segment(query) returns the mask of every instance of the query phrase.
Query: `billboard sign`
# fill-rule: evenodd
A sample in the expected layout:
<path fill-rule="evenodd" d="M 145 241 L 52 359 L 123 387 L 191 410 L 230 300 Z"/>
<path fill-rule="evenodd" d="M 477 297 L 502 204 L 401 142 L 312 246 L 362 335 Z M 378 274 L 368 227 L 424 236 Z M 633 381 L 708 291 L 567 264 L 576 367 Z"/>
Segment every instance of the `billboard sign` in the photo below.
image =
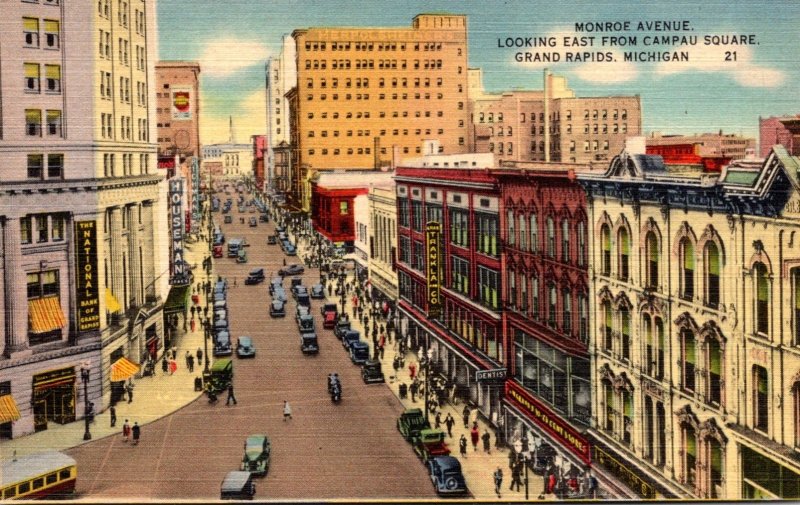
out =
<path fill-rule="evenodd" d="M 191 105 L 192 91 L 192 87 L 171 87 L 171 104 L 172 120 L 192 120 L 192 109 Z"/>

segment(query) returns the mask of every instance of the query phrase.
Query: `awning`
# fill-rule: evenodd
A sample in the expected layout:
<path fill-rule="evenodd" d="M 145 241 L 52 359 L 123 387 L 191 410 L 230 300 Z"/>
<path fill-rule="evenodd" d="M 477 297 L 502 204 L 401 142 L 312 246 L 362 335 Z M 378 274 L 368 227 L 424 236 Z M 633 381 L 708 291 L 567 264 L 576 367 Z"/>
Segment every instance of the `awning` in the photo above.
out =
<path fill-rule="evenodd" d="M 15 401 L 11 395 L 0 396 L 0 424 L 11 422 L 19 420 L 21 416 Z"/>
<path fill-rule="evenodd" d="M 121 310 L 121 306 L 120 304 L 109 288 L 105 288 L 105 301 L 107 310 L 112 313 L 117 312 Z"/>
<path fill-rule="evenodd" d="M 61 308 L 59 296 L 50 296 L 48 297 L 32 299 L 28 301 L 28 305 L 30 329 L 31 333 L 44 333 L 63 328 L 66 324 L 65 318 Z"/>
<path fill-rule="evenodd" d="M 133 363 L 124 357 L 120 357 L 116 362 L 111 365 L 111 381 L 114 382 L 124 381 L 135 375 L 140 369 L 139 365 Z"/>
<path fill-rule="evenodd" d="M 165 315 L 185 312 L 187 306 L 190 293 L 190 285 L 183 285 L 181 286 L 172 286 L 168 295 L 163 311 Z"/>

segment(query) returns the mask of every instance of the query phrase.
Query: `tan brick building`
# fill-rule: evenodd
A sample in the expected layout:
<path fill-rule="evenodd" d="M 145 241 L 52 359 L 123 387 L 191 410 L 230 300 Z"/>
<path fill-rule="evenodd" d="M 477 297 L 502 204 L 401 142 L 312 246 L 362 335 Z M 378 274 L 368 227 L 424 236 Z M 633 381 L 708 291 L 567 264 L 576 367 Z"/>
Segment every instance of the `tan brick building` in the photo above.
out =
<path fill-rule="evenodd" d="M 695 154 L 702 156 L 724 156 L 734 160 L 745 158 L 749 152 L 755 155 L 756 140 L 751 137 L 744 137 L 733 133 L 725 134 L 721 130 L 717 133 L 707 133 L 691 135 L 665 135 L 658 132 L 652 132 L 646 139 L 647 147 L 656 146 L 695 145 Z"/>
<path fill-rule="evenodd" d="M 441 152 L 449 154 L 468 152 L 467 61 L 467 19 L 465 15 L 421 14 L 414 18 L 410 28 L 354 28 L 320 27 L 295 30 L 292 35 L 296 42 L 297 88 L 289 93 L 292 146 L 292 192 L 304 187 L 309 171 L 319 169 L 361 169 L 390 164 L 394 146 L 400 156 L 421 153 L 422 139 L 439 139 Z"/>
<path fill-rule="evenodd" d="M 607 160 L 624 147 L 625 137 L 641 135 L 641 107 L 640 96 L 576 97 L 563 77 L 545 73 L 542 90 L 515 90 L 498 93 L 486 93 L 483 89 L 480 69 L 469 69 L 469 89 L 471 120 L 471 144 L 478 153 L 494 153 L 499 161 L 545 161 L 582 163 Z"/>

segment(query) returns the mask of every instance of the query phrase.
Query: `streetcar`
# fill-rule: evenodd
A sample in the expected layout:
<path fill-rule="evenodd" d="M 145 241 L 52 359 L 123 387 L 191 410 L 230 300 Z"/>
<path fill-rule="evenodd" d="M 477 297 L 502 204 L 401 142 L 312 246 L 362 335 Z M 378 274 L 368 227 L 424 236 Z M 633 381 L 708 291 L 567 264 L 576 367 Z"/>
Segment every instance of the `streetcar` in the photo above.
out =
<path fill-rule="evenodd" d="M 0 493 L 3 500 L 13 499 L 62 498 L 73 496 L 77 477 L 77 465 L 74 459 L 60 452 L 52 451 L 18 457 L 2 462 L 2 470 L 0 470 Z"/>

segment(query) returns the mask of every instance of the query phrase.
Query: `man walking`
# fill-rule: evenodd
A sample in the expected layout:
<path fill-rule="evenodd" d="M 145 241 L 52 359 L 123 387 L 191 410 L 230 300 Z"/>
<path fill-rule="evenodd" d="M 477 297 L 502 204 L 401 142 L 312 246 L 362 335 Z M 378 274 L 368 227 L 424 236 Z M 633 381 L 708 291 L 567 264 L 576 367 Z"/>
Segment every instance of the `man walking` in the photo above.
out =
<path fill-rule="evenodd" d="M 226 402 L 226 406 L 228 406 L 232 400 L 234 404 L 234 405 L 238 404 L 234 394 L 234 388 L 232 383 L 231 382 L 228 386 L 227 392 L 228 394 Z"/>
<path fill-rule="evenodd" d="M 470 410 L 468 405 L 465 405 L 463 411 L 462 411 L 464 426 L 465 429 L 469 427 L 469 424 Z"/>
<path fill-rule="evenodd" d="M 187 364 L 189 372 L 193 372 L 194 364 L 194 356 L 193 356 L 190 354 L 187 359 Z"/>
<path fill-rule="evenodd" d="M 139 428 L 138 422 L 135 422 L 133 428 L 132 426 L 133 445 L 138 445 L 140 437 L 141 431 L 140 426 Z"/>
<path fill-rule="evenodd" d="M 435 429 L 439 429 L 442 421 L 441 418 L 441 412 L 437 412 L 435 418 Z"/>
<path fill-rule="evenodd" d="M 203 351 L 199 346 L 196 352 L 198 366 L 202 363 Z"/>
<path fill-rule="evenodd" d="M 491 437 L 488 430 L 489 429 L 485 430 L 481 438 L 483 442 L 483 446 L 484 450 L 487 454 L 490 454 L 491 441 Z"/>
<path fill-rule="evenodd" d="M 412 381 L 412 382 L 409 388 L 409 391 L 411 395 L 412 399 L 412 403 L 416 403 L 415 397 L 418 391 L 418 386 L 417 381 Z"/>
<path fill-rule="evenodd" d="M 284 423 L 288 419 L 292 419 L 292 413 L 291 408 L 287 400 L 284 401 L 283 412 L 283 417 Z"/>
<path fill-rule="evenodd" d="M 115 406 L 112 405 L 109 409 L 110 415 L 110 425 L 111 427 L 115 427 L 115 426 L 117 419 Z"/>
<path fill-rule="evenodd" d="M 460 453 L 462 457 L 466 458 L 467 456 L 467 440 L 464 434 L 462 434 L 460 438 L 459 443 Z"/>
<path fill-rule="evenodd" d="M 502 470 L 499 466 L 495 471 L 493 475 L 495 487 L 495 492 L 499 498 L 501 497 L 500 490 L 502 485 L 503 475 Z"/>
<path fill-rule="evenodd" d="M 134 387 L 132 383 L 132 380 L 129 380 L 128 384 L 127 384 L 125 389 L 127 393 L 128 397 L 128 403 L 132 403 L 133 391 Z"/>
<path fill-rule="evenodd" d="M 454 419 L 450 413 L 448 413 L 445 419 L 444 423 L 447 429 L 448 435 L 451 439 L 452 437 L 452 429 L 455 423 Z"/>

